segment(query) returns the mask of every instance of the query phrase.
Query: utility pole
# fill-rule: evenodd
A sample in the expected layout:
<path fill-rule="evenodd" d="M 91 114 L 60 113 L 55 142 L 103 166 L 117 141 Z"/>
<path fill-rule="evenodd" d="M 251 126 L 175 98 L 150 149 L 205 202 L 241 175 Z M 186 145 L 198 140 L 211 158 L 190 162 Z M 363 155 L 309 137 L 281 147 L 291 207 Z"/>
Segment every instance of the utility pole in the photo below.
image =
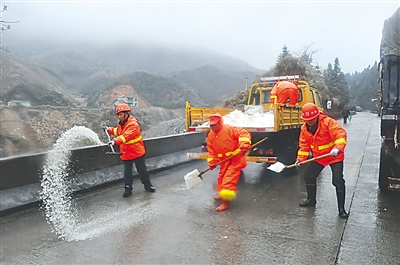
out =
<path fill-rule="evenodd" d="M 245 80 L 245 91 L 249 90 L 248 89 L 248 83 L 247 70 L 247 66 L 245 72 L 246 73 Z"/>

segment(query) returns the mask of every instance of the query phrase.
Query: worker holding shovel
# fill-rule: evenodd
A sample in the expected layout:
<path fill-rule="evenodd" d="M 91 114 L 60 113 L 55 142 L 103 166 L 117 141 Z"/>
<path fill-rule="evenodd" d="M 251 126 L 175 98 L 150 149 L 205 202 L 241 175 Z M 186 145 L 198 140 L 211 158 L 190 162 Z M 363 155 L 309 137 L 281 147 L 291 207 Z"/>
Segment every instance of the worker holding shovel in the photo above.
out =
<path fill-rule="evenodd" d="M 236 198 L 237 184 L 240 178 L 241 170 L 247 166 L 246 154 L 251 146 L 251 136 L 249 132 L 242 128 L 228 125 L 223 123 L 223 119 L 219 113 L 216 113 L 212 115 L 211 114 L 209 124 L 211 129 L 206 139 L 208 154 L 208 165 L 212 171 L 220 163 L 220 168 L 216 188 L 218 195 L 213 198 L 216 200 L 221 200 L 222 204 L 215 209 L 218 211 L 223 211 L 229 209 L 231 201 Z"/>
<path fill-rule="evenodd" d="M 299 147 L 296 164 L 300 163 L 307 160 L 310 153 L 315 157 L 330 154 L 329 156 L 310 162 L 308 168 L 306 169 L 304 178 L 308 195 L 307 200 L 298 204 L 302 207 L 314 207 L 316 203 L 316 179 L 325 166 L 329 165 L 332 172 L 332 183 L 336 189 L 339 217 L 348 219 L 349 215 L 344 209 L 345 199 L 345 182 L 343 174 L 343 169 L 344 151 L 347 141 L 347 136 L 346 132 L 337 121 L 320 112 L 316 105 L 312 103 L 307 103 L 302 108 L 302 117 L 305 122 L 302 126 L 299 138 Z"/>
<path fill-rule="evenodd" d="M 151 183 L 145 162 L 145 157 L 146 151 L 139 124 L 136 118 L 130 114 L 131 110 L 127 104 L 123 103 L 116 107 L 116 114 L 118 117 L 119 122 L 117 127 L 104 127 L 108 134 L 116 136 L 115 138 L 107 143 L 112 147 L 114 145 L 120 146 L 120 157 L 124 164 L 124 186 L 125 190 L 122 197 L 128 197 L 132 195 L 133 176 L 132 171 L 133 163 L 135 163 L 136 168 L 145 190 L 149 192 L 155 192 L 155 189 Z"/>

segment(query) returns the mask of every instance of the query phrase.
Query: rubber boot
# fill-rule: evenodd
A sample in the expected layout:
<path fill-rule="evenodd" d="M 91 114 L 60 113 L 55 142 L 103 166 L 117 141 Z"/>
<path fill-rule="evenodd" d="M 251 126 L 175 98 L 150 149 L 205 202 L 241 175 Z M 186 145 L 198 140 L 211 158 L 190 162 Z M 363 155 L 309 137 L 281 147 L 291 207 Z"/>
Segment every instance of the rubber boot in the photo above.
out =
<path fill-rule="evenodd" d="M 230 205 L 230 201 L 224 200 L 222 200 L 222 204 L 218 207 L 217 206 L 216 211 L 224 211 L 229 209 Z"/>
<path fill-rule="evenodd" d="M 337 199 L 338 205 L 339 217 L 341 218 L 346 219 L 350 216 L 349 215 L 345 210 L 344 208 L 345 200 L 345 191 L 340 190 L 336 190 Z"/>
<path fill-rule="evenodd" d="M 299 204 L 299 206 L 304 207 L 315 207 L 316 203 L 316 184 L 306 184 L 306 187 L 308 195 L 307 200 L 304 201 Z"/>

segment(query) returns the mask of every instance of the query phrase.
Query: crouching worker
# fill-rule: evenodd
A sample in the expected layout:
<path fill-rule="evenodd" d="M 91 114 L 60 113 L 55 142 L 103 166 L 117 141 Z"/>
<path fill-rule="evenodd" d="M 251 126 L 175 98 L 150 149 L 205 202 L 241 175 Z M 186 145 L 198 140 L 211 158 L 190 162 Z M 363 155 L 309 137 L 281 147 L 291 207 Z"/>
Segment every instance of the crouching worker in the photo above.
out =
<path fill-rule="evenodd" d="M 310 152 L 316 157 L 321 155 L 330 154 L 330 156 L 314 161 L 310 162 L 304 174 L 304 178 L 308 195 L 307 199 L 299 204 L 302 207 L 314 207 L 316 204 L 316 179 L 325 166 L 329 165 L 332 172 L 332 183 L 336 189 L 339 217 L 348 219 L 349 215 L 345 210 L 345 182 L 343 174 L 344 158 L 344 152 L 347 142 L 347 136 L 346 132 L 337 121 L 320 112 L 316 105 L 312 103 L 306 103 L 302 108 L 302 117 L 305 122 L 302 126 L 299 138 L 299 149 L 296 164 L 307 159 Z"/>
<path fill-rule="evenodd" d="M 222 204 L 215 209 L 218 211 L 223 211 L 229 209 L 230 205 L 230 202 L 236 198 L 237 186 L 241 174 L 241 170 L 247 166 L 246 154 L 251 145 L 251 136 L 249 132 L 242 128 L 228 125 L 223 123 L 223 119 L 219 113 L 217 113 L 210 116 L 209 124 L 211 129 L 207 137 L 208 165 L 212 171 L 218 163 L 232 156 L 235 156 L 220 165 L 220 170 L 218 176 L 216 188 L 218 194 L 213 198 L 216 200 L 221 200 Z"/>
<path fill-rule="evenodd" d="M 271 91 L 270 102 L 270 103 L 275 104 L 273 103 L 287 104 L 287 101 L 290 106 L 294 106 L 297 104 L 299 96 L 298 88 L 294 83 L 287 81 L 278 81 L 273 87 Z"/>
<path fill-rule="evenodd" d="M 120 146 L 120 157 L 124 165 L 124 184 L 125 191 L 122 197 L 128 197 L 132 195 L 133 176 L 132 171 L 133 163 L 135 163 L 136 168 L 145 190 L 149 192 L 155 192 L 155 189 L 151 183 L 145 162 L 145 157 L 146 151 L 139 124 L 136 118 L 130 114 L 131 110 L 127 104 L 119 104 L 116 109 L 116 114 L 118 117 L 119 122 L 117 128 L 111 127 L 105 127 L 108 134 L 116 136 L 114 139 L 107 144 Z"/>

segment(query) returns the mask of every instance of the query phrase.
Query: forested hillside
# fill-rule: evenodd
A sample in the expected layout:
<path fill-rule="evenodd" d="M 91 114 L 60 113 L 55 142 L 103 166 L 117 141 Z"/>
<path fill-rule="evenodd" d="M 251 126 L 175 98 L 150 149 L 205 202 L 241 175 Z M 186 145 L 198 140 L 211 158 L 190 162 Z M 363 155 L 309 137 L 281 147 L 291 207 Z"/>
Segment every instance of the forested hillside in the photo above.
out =
<path fill-rule="evenodd" d="M 314 64 L 312 56 L 314 52 L 307 49 L 299 56 L 293 55 L 285 45 L 280 55 L 278 56 L 276 65 L 269 71 L 260 76 L 299 75 L 313 87 L 318 91 L 325 106 L 328 101 L 332 101 L 332 109 L 324 109 L 328 114 L 334 117 L 340 117 L 342 109 L 346 106 L 351 110 L 355 110 L 356 106 L 360 106 L 364 109 L 373 111 L 376 107 L 376 102 L 371 99 L 376 99 L 379 88 L 379 74 L 377 62 L 372 66 L 365 69 L 360 73 L 348 74 L 343 73 L 341 69 L 339 59 L 335 58 L 333 64 L 329 63 L 326 69 L 322 70 L 318 65 Z M 224 106 L 234 106 L 247 103 L 247 90 L 240 90 L 234 97 L 229 99 L 224 102 Z"/>
<path fill-rule="evenodd" d="M 380 89 L 379 78 L 380 75 L 378 69 L 378 65 L 376 61 L 371 68 L 371 66 L 369 66 L 359 73 L 357 72 L 353 74 L 346 74 L 346 80 L 349 86 L 350 96 L 351 96 L 352 104 L 360 106 L 365 109 L 371 110 L 375 110 L 377 102 L 372 100 L 378 98 L 378 90 Z"/>

